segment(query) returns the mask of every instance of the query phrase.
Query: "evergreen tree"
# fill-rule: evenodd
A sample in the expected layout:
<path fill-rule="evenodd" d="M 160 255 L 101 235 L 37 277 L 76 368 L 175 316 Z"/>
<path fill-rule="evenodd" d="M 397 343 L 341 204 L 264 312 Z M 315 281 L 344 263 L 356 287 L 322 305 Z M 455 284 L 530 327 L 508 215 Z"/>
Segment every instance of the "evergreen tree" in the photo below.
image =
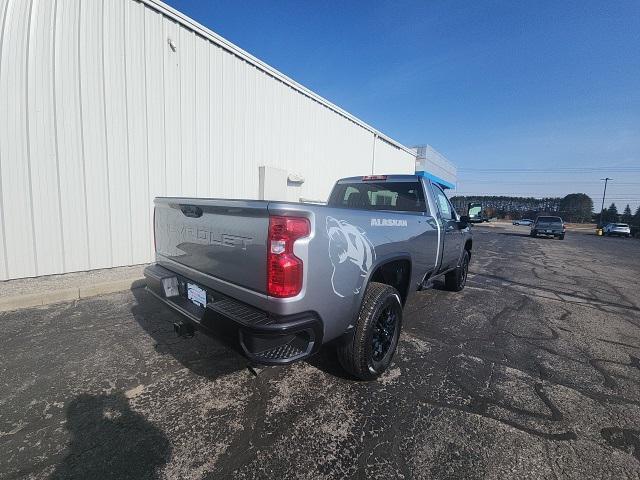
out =
<path fill-rule="evenodd" d="M 605 220 L 603 220 L 603 223 L 614 223 L 619 221 L 619 216 L 617 208 L 615 204 L 616 203 L 612 203 L 607 210 L 604 211 Z"/>
<path fill-rule="evenodd" d="M 634 225 L 639 226 L 640 226 L 640 206 L 639 206 L 636 211 L 633 217 L 632 222 Z"/>
<path fill-rule="evenodd" d="M 633 216 L 632 218 L 632 214 L 629 203 L 627 204 L 623 212 L 621 220 L 625 223 L 631 223 Z"/>
<path fill-rule="evenodd" d="M 564 197 L 561 201 L 559 206 L 561 215 L 562 215 L 565 221 L 580 222 L 590 221 L 593 210 L 593 201 L 589 196 L 583 193 L 572 193 Z"/>

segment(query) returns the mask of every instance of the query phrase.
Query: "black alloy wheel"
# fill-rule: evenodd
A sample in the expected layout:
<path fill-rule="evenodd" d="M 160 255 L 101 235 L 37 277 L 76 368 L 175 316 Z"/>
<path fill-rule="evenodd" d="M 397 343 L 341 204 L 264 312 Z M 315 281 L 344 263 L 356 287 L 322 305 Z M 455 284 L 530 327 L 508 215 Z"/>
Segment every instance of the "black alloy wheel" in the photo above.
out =
<path fill-rule="evenodd" d="M 470 258 L 470 254 L 468 250 L 465 250 L 462 257 L 460 264 L 457 268 L 445 275 L 445 288 L 450 291 L 458 292 L 462 290 L 466 283 Z"/>
<path fill-rule="evenodd" d="M 372 360 L 377 363 L 381 362 L 387 353 L 388 353 L 394 337 L 398 322 L 397 323 L 398 316 L 393 304 L 389 304 L 381 311 L 373 328 L 372 343 Z"/>
<path fill-rule="evenodd" d="M 370 282 L 366 289 L 361 307 L 355 327 L 338 345 L 337 352 L 339 361 L 345 370 L 355 377 L 365 380 L 373 380 L 383 373 L 390 365 L 398 344 L 402 322 L 402 304 L 400 294 L 393 286 L 376 282 Z"/>

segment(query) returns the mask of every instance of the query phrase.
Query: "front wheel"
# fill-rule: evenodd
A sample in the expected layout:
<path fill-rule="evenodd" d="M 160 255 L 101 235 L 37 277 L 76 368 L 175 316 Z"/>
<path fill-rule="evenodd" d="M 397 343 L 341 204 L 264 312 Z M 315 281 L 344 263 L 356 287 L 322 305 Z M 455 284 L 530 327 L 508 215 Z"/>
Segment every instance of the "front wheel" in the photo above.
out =
<path fill-rule="evenodd" d="M 537 236 L 537 232 L 534 230 L 530 232 L 530 236 L 532 237 L 536 237 Z"/>
<path fill-rule="evenodd" d="M 565 236 L 563 233 L 562 236 L 561 234 L 558 238 L 561 240 L 564 240 Z"/>
<path fill-rule="evenodd" d="M 402 306 L 399 292 L 392 286 L 372 281 L 367 287 L 352 337 L 339 345 L 337 350 L 339 362 L 348 373 L 362 380 L 373 380 L 383 373 L 390 364 L 398 343 L 402 320 Z"/>
<path fill-rule="evenodd" d="M 470 257 L 469 251 L 465 250 L 459 266 L 454 270 L 450 272 L 445 275 L 445 288 L 450 291 L 454 291 L 457 292 L 462 290 L 465 286 L 468 273 L 468 269 Z"/>

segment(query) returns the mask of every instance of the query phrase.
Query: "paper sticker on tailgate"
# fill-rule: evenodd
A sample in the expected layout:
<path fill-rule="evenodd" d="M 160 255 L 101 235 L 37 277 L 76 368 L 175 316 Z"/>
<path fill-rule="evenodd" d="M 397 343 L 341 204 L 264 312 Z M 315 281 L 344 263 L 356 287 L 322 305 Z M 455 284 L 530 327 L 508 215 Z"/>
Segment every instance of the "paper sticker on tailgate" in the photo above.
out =
<path fill-rule="evenodd" d="M 206 308 L 206 291 L 195 284 L 187 283 L 187 295 L 188 299 L 192 301 L 195 304 Z"/>

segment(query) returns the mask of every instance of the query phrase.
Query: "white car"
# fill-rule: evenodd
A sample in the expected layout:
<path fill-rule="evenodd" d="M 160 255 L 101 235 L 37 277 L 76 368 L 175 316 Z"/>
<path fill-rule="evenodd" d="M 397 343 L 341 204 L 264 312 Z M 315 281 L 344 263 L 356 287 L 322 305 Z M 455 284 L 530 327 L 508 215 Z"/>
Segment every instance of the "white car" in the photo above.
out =
<path fill-rule="evenodd" d="M 630 237 L 631 233 L 630 228 L 628 224 L 618 223 L 608 223 L 604 228 L 604 235 L 608 236 L 612 236 L 614 235 Z"/>
<path fill-rule="evenodd" d="M 527 219 L 522 219 L 518 220 L 515 220 L 511 223 L 514 225 L 518 225 L 529 226 L 533 224 L 534 223 L 533 220 Z"/>

